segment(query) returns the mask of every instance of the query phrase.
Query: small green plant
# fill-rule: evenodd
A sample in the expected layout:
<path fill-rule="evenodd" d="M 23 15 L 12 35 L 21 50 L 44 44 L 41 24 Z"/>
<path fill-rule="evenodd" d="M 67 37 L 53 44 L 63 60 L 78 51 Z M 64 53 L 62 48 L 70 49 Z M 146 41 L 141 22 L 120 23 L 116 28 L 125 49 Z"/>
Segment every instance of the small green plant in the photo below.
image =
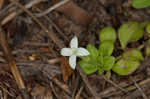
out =
<path fill-rule="evenodd" d="M 103 74 L 105 70 L 106 71 L 109 72 L 112 68 L 115 62 L 115 58 L 112 56 L 103 56 L 104 53 L 100 52 L 99 51 L 98 49 L 91 45 L 89 45 L 88 44 L 87 49 L 90 53 L 90 55 L 82 58 L 82 59 L 79 63 L 81 67 L 86 74 L 91 74 L 97 71 L 98 71 L 98 74 Z"/>
<path fill-rule="evenodd" d="M 150 0 L 133 0 L 132 2 L 132 6 L 135 8 L 145 8 L 150 6 Z"/>
<path fill-rule="evenodd" d="M 86 74 L 91 74 L 97 71 L 98 71 L 98 74 L 103 74 L 106 70 L 107 74 L 111 74 L 109 73 L 112 68 L 114 65 L 115 61 L 115 57 L 111 56 L 114 49 L 114 43 L 116 39 L 116 34 L 115 30 L 111 27 L 107 27 L 103 29 L 102 30 L 100 34 L 100 38 L 101 44 L 99 45 L 99 49 L 96 48 L 92 45 L 88 45 L 87 48 L 88 52 L 89 50 L 90 55 L 82 58 L 82 59 L 79 63 L 81 67 Z"/>
<path fill-rule="evenodd" d="M 116 40 L 116 32 L 114 28 L 110 27 L 106 27 L 102 29 L 99 36 L 100 40 L 100 44 L 98 49 L 92 45 L 88 45 L 87 48 L 88 52 L 89 50 L 90 55 L 85 57 L 82 57 L 82 59 L 79 63 L 81 67 L 86 74 L 91 74 L 97 71 L 98 71 L 98 74 L 102 74 L 106 72 L 106 76 L 108 73 L 110 76 L 111 72 L 111 70 L 120 75 L 128 75 L 134 72 L 140 65 L 140 63 L 144 58 L 141 52 L 138 48 L 133 48 L 129 50 L 127 47 L 128 43 L 130 43 L 134 41 L 137 41 L 142 38 L 144 33 L 144 28 L 149 25 L 146 25 L 149 23 L 145 22 L 141 24 L 138 23 L 138 22 L 130 21 L 131 22 L 124 23 L 118 30 L 118 35 L 120 43 L 121 46 L 124 52 L 120 56 L 116 58 L 112 56 L 112 55 L 114 48 L 114 44 Z"/>

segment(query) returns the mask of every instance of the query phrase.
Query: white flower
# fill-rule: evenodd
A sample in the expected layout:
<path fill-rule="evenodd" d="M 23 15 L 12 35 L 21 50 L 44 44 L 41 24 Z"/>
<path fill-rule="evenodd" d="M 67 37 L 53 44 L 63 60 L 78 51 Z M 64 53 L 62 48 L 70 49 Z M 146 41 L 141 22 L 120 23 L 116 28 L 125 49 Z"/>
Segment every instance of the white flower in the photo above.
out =
<path fill-rule="evenodd" d="M 71 40 L 70 45 L 71 48 L 65 48 L 61 49 L 61 55 L 64 56 L 70 56 L 69 59 L 69 63 L 72 69 L 75 69 L 76 65 L 76 57 L 79 56 L 85 56 L 89 55 L 89 53 L 85 48 L 79 47 L 78 49 L 78 39 L 76 36 Z"/>

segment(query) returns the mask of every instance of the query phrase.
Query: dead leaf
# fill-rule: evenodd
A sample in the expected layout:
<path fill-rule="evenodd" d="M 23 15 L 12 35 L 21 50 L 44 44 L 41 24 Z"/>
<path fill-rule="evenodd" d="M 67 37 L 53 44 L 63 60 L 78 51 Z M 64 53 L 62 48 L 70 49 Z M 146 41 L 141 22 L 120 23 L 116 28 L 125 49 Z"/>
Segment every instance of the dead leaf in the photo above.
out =
<path fill-rule="evenodd" d="M 83 25 L 88 25 L 91 21 L 92 17 L 91 19 L 91 15 L 90 17 L 89 15 L 85 10 L 81 8 L 72 1 L 70 0 L 70 1 L 63 5 L 55 9 L 55 10 L 60 12 L 64 14 L 66 16 L 72 19 L 75 23 Z M 61 1 L 62 0 L 53 0 L 53 1 L 55 4 Z"/>
<path fill-rule="evenodd" d="M 64 57 L 62 58 L 61 67 L 63 78 L 63 79 L 66 83 L 68 81 L 70 76 L 72 75 L 73 71 L 70 67 L 68 60 L 66 57 Z"/>
<path fill-rule="evenodd" d="M 57 24 L 57 25 L 60 29 L 64 31 L 64 33 L 71 32 L 72 33 L 76 33 L 76 37 L 77 36 L 82 33 L 83 33 L 83 30 L 84 32 L 86 28 L 83 28 L 85 27 L 77 24 L 76 24 L 70 20 L 65 16 L 61 16 L 61 17 L 54 20 L 55 24 Z M 70 41 L 69 40 L 68 38 L 66 39 L 65 37 L 67 37 L 67 36 L 64 37 L 66 40 Z M 68 31 L 68 29 L 69 29 L 69 30 Z"/>

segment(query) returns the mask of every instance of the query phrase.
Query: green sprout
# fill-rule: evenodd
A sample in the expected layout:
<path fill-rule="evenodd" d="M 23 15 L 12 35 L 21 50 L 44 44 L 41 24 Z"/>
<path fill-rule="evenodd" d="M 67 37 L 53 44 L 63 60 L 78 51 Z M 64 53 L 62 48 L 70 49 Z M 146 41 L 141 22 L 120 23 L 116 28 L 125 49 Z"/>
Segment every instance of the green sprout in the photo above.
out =
<path fill-rule="evenodd" d="M 103 29 L 102 30 L 100 33 L 100 38 L 101 44 L 99 45 L 99 49 L 96 48 L 92 45 L 88 45 L 87 48 L 88 52 L 89 50 L 90 55 L 85 57 L 82 57 L 82 59 L 79 63 L 81 67 L 86 74 L 91 74 L 97 71 L 98 71 L 98 74 L 104 74 L 102 73 L 106 72 L 106 74 L 110 74 L 110 71 L 115 63 L 115 57 L 111 56 L 113 52 L 114 48 L 114 43 L 116 39 L 116 34 L 115 30 L 111 27 L 107 27 Z"/>
<path fill-rule="evenodd" d="M 103 57 L 104 53 L 106 54 L 106 52 L 103 53 L 101 51 L 100 53 L 98 49 L 91 45 L 88 45 L 87 48 L 88 52 L 89 50 L 90 55 L 85 57 L 82 57 L 82 59 L 79 63 L 81 67 L 86 74 L 91 74 L 97 71 L 98 71 L 98 74 L 103 74 L 105 70 L 106 71 L 110 71 L 112 68 L 115 62 L 115 58 L 112 56 L 104 56 Z"/>

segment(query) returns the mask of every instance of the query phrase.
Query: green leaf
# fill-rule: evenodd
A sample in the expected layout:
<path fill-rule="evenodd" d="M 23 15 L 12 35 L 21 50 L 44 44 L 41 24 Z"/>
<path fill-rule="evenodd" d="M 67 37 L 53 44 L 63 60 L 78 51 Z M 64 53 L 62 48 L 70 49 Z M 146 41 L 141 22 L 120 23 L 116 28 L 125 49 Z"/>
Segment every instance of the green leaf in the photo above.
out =
<path fill-rule="evenodd" d="M 87 48 L 88 52 L 89 50 L 90 55 L 89 56 L 92 60 L 96 60 L 99 55 L 99 53 L 97 49 L 98 48 L 96 48 L 92 45 L 88 45 Z"/>
<path fill-rule="evenodd" d="M 83 70 L 87 75 L 91 74 L 97 71 L 97 66 L 85 61 L 80 61 L 79 64 Z"/>
<path fill-rule="evenodd" d="M 104 64 L 104 60 L 102 59 L 104 58 L 102 54 L 100 54 L 97 59 L 97 60 L 100 65 Z"/>
<path fill-rule="evenodd" d="M 102 64 L 104 69 L 104 70 L 108 71 L 111 70 L 114 65 L 115 61 L 115 58 L 112 56 L 105 56 L 103 59 L 104 63 L 103 61 L 104 64 Z"/>
<path fill-rule="evenodd" d="M 104 71 L 103 69 L 99 67 L 98 70 L 98 74 L 101 75 L 105 72 Z"/>
<path fill-rule="evenodd" d="M 80 58 L 85 61 L 88 62 L 91 60 L 89 55 L 87 56 L 81 56 Z"/>
<path fill-rule="evenodd" d="M 132 49 L 130 50 L 129 50 L 124 53 L 123 54 L 123 58 L 127 60 L 140 61 L 144 60 L 144 58 L 140 50 L 136 49 Z"/>
<path fill-rule="evenodd" d="M 113 66 L 112 70 L 116 73 L 123 76 L 128 75 L 132 73 L 138 68 L 140 64 L 139 61 L 135 61 L 125 60 L 122 59 L 120 60 Z"/>
<path fill-rule="evenodd" d="M 113 53 L 114 45 L 111 41 L 105 41 L 101 43 L 99 47 L 99 53 L 103 55 L 104 56 L 109 56 Z"/>
<path fill-rule="evenodd" d="M 115 42 L 116 38 L 116 32 L 114 28 L 109 26 L 110 27 L 106 27 L 102 29 L 99 36 L 101 37 L 99 37 L 101 42 L 106 41 L 110 41 Z"/>
<path fill-rule="evenodd" d="M 120 27 L 118 31 L 119 33 L 119 38 L 121 45 L 123 49 L 126 47 L 129 42 L 136 41 L 140 39 L 143 35 L 144 31 L 143 29 L 138 22 L 136 22 L 130 21 L 132 22 L 128 22 L 124 24 Z"/>
<path fill-rule="evenodd" d="M 134 32 L 130 39 L 130 42 L 139 40 L 140 39 L 141 39 L 144 33 L 144 29 L 141 27 L 139 26 L 141 25 L 138 25 L 138 29 Z"/>
<path fill-rule="evenodd" d="M 132 2 L 132 6 L 135 8 L 142 8 L 149 7 L 150 5 L 150 0 L 133 0 Z"/>
<path fill-rule="evenodd" d="M 150 35 L 150 23 L 146 26 L 146 30 L 149 35 Z"/>

